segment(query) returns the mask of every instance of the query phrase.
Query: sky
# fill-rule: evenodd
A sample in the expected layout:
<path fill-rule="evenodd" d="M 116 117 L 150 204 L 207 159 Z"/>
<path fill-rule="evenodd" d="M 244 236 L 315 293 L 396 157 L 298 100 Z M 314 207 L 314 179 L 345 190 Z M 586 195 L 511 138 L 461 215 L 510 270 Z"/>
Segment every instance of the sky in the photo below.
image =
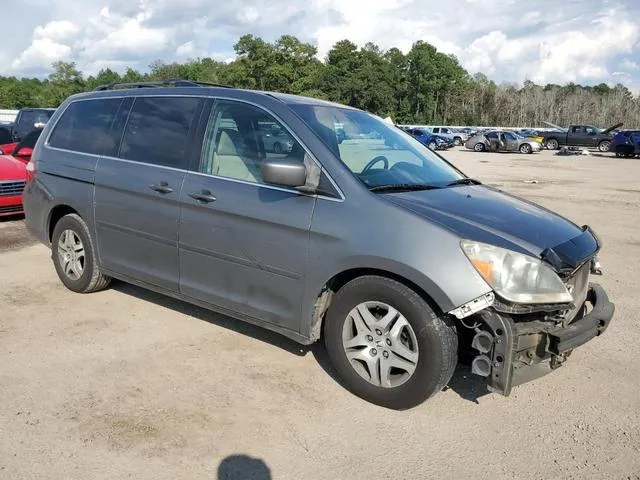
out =
<path fill-rule="evenodd" d="M 153 60 L 184 61 L 190 58 L 207 57 L 228 61 L 234 57 L 233 44 L 246 32 L 272 42 L 282 34 L 291 34 L 318 47 L 318 55 L 322 59 L 335 42 L 347 38 L 360 46 L 371 40 L 385 50 L 395 46 L 406 52 L 416 40 L 425 40 L 446 53 L 454 54 L 470 73 L 482 72 L 495 81 L 521 83 L 527 79 L 539 83 L 625 84 L 636 93 L 640 92 L 640 0 L 296 0 L 227 0 L 220 2 L 204 0 L 0 0 L 1 19 L 0 75 L 44 77 L 49 73 L 51 63 L 58 60 L 74 61 L 87 76 L 107 67 L 122 72 L 129 66 L 144 71 Z"/>

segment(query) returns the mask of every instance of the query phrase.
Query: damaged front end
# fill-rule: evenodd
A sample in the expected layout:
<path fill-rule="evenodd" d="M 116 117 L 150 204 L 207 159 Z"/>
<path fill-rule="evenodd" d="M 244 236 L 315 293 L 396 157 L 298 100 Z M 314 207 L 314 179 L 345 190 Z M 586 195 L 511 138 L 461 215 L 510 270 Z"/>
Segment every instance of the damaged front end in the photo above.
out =
<path fill-rule="evenodd" d="M 552 266 L 564 284 L 572 299 L 568 302 L 528 304 L 511 302 L 492 292 L 450 312 L 466 327 L 467 340 L 464 344 L 472 355 L 471 368 L 473 373 L 486 378 L 489 391 L 509 395 L 512 388 L 545 375 L 563 364 L 575 348 L 584 344 L 605 331 L 613 316 L 615 308 L 600 285 L 590 282 L 590 275 L 601 275 L 601 269 L 596 256 L 600 248 L 600 241 L 587 226 L 581 235 L 561 245 L 544 251 L 540 259 Z"/>

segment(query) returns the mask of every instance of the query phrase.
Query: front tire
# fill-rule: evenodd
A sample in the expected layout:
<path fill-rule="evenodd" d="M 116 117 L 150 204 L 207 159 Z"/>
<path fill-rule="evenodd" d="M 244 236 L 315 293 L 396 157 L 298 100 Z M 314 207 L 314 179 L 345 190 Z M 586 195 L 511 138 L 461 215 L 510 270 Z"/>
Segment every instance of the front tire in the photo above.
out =
<path fill-rule="evenodd" d="M 606 140 L 602 141 L 598 144 L 598 150 L 603 153 L 608 152 L 609 150 L 610 145 L 610 141 Z"/>
<path fill-rule="evenodd" d="M 275 142 L 273 146 L 273 149 L 274 153 L 278 154 L 282 153 L 283 149 L 282 145 L 279 142 Z"/>
<path fill-rule="evenodd" d="M 338 291 L 327 313 L 324 332 L 325 344 L 330 358 L 344 386 L 354 394 L 372 403 L 392 409 L 407 409 L 420 404 L 442 389 L 451 378 L 456 367 L 458 342 L 455 325 L 449 317 L 437 314 L 421 296 L 400 282 L 388 278 L 376 276 L 364 276 L 351 281 Z"/>
<path fill-rule="evenodd" d="M 430 141 L 428 144 L 428 148 L 434 151 L 436 150 L 437 146 L 437 145 L 435 141 Z"/>
<path fill-rule="evenodd" d="M 485 145 L 482 143 L 477 143 L 474 147 L 474 151 L 478 152 L 482 152 L 485 151 Z"/>
<path fill-rule="evenodd" d="M 462 145 L 462 139 L 459 137 L 455 137 L 454 140 L 454 144 L 455 146 L 459 146 Z"/>
<path fill-rule="evenodd" d="M 61 218 L 54 227 L 52 238 L 52 257 L 57 274 L 64 285 L 72 291 L 80 293 L 88 293 L 98 291 L 107 287 L 110 282 L 110 277 L 101 274 L 97 265 L 95 254 L 95 248 L 86 224 L 78 214 L 70 214 Z"/>

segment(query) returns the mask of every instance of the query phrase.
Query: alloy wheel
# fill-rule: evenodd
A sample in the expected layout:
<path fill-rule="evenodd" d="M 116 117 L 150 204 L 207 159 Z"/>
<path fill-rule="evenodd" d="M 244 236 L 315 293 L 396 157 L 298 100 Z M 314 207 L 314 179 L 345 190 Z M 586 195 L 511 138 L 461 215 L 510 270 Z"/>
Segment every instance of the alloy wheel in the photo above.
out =
<path fill-rule="evenodd" d="M 84 271 L 85 261 L 85 251 L 84 246 L 79 236 L 72 229 L 67 229 L 61 233 L 58 243 L 58 252 L 59 262 L 65 275 L 72 280 L 78 280 L 82 275 Z"/>
<path fill-rule="evenodd" d="M 411 378 L 416 369 L 419 357 L 418 344 L 415 332 L 405 317 L 393 307 L 383 302 L 368 301 L 359 304 L 348 314 L 343 326 L 342 337 L 344 351 L 352 367 L 359 375 L 370 383 L 378 387 L 391 388 L 401 385 Z"/>

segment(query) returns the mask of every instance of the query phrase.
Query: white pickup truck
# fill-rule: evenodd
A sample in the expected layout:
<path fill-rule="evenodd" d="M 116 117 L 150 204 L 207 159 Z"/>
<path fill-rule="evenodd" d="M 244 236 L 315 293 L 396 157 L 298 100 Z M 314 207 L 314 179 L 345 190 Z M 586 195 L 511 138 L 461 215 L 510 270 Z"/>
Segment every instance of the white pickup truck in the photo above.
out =
<path fill-rule="evenodd" d="M 464 144 L 468 138 L 468 135 L 465 133 L 449 127 L 429 127 L 429 130 L 433 133 L 447 139 L 452 140 L 455 146 L 459 146 Z"/>

